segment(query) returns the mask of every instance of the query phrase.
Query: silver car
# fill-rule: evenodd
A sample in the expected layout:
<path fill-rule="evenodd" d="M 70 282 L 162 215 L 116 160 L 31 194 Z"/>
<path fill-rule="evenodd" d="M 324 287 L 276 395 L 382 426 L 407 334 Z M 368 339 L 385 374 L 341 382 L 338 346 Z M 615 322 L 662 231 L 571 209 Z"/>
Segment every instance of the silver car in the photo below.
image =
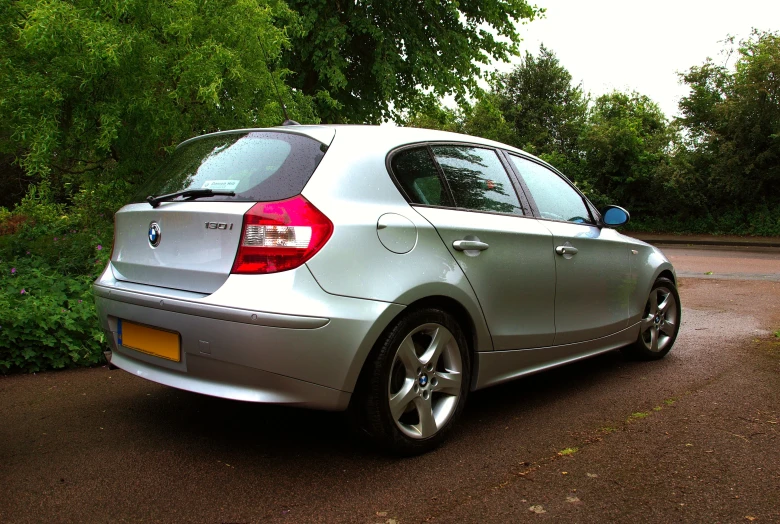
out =
<path fill-rule="evenodd" d="M 290 126 L 211 133 L 184 142 L 143 188 L 136 202 L 123 207 L 115 216 L 115 243 L 110 263 L 93 287 L 97 309 L 111 347 L 110 364 L 151 381 L 190 391 L 236 400 L 351 411 L 367 433 L 383 446 L 402 453 L 421 453 L 440 443 L 457 420 L 470 392 L 621 347 L 641 359 L 660 359 L 672 348 L 680 325 L 681 309 L 673 266 L 658 249 L 613 230 L 628 221 L 628 212 L 612 205 L 599 213 L 577 188 L 551 166 L 518 149 L 484 139 L 445 132 L 389 126 Z"/>

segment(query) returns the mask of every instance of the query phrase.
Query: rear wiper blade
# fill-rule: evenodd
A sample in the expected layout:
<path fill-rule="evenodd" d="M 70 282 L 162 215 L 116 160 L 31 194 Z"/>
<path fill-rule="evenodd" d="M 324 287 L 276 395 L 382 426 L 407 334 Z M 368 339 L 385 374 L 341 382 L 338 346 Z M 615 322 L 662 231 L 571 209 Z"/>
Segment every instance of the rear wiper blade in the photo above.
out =
<path fill-rule="evenodd" d="M 206 189 L 190 189 L 182 191 L 158 196 L 148 196 L 146 200 L 153 208 L 158 207 L 161 202 L 172 200 L 179 197 L 184 197 L 188 199 L 192 199 L 215 196 L 235 196 L 235 192 L 231 191 Z"/>

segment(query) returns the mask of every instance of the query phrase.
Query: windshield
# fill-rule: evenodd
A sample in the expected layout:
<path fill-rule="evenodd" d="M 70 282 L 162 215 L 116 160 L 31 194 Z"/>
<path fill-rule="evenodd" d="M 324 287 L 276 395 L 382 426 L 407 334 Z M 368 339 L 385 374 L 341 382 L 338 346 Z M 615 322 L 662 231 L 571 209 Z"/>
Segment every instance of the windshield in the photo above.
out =
<path fill-rule="evenodd" d="M 134 197 L 134 202 L 143 202 L 148 195 L 157 196 L 192 189 L 208 189 L 234 192 L 235 196 L 222 195 L 210 197 L 208 201 L 270 201 L 290 198 L 300 193 L 316 169 L 325 153 L 326 147 L 314 139 L 296 134 L 275 132 L 242 132 L 205 137 L 188 143 L 177 149 L 169 159 L 155 172 Z"/>

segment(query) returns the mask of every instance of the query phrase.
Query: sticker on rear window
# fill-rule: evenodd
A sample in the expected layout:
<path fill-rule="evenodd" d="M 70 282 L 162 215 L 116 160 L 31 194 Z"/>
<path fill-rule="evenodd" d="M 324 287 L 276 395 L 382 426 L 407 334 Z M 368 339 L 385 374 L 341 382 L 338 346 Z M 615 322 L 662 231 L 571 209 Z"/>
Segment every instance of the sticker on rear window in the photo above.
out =
<path fill-rule="evenodd" d="M 204 182 L 202 188 L 206 189 L 221 190 L 233 190 L 237 187 L 240 182 L 239 180 L 212 180 Z"/>

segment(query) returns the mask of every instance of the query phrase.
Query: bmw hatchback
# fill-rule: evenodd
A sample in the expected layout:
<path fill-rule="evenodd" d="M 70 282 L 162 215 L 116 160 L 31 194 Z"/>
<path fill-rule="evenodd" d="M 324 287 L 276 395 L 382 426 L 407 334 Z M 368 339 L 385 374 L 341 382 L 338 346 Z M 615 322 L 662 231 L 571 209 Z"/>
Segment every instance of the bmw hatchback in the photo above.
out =
<path fill-rule="evenodd" d="M 614 231 L 629 219 L 627 211 L 612 205 L 600 212 L 561 173 L 535 157 L 503 144 L 454 133 L 380 126 L 289 126 L 213 133 L 185 141 L 144 186 L 136 200 L 115 215 L 115 244 L 110 262 L 93 287 L 97 309 L 111 347 L 109 363 L 142 378 L 184 390 L 235 400 L 351 411 L 364 430 L 384 447 L 406 454 L 426 451 L 441 442 L 456 422 L 470 392 L 618 348 L 642 359 L 660 359 L 671 349 L 680 327 L 681 309 L 673 267 L 658 249 Z"/>

